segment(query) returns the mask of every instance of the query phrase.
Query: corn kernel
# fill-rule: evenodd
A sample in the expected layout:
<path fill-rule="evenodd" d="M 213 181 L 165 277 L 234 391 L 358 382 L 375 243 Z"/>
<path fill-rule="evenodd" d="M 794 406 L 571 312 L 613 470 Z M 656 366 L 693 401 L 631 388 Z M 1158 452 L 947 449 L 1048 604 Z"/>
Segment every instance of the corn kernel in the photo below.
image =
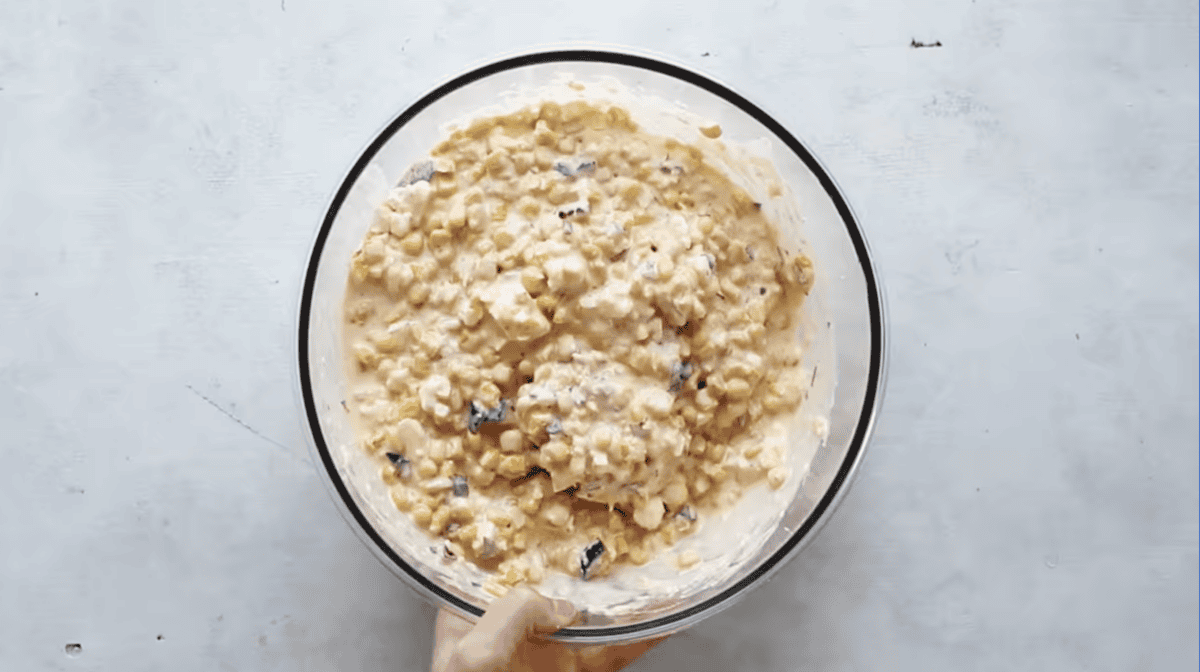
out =
<path fill-rule="evenodd" d="M 482 468 L 491 470 L 496 468 L 499 464 L 501 459 L 501 454 L 496 449 L 492 448 L 486 451 L 479 461 L 479 464 Z"/>
<path fill-rule="evenodd" d="M 429 458 L 422 458 L 417 465 L 417 473 L 421 478 L 426 479 L 430 478 L 436 475 L 438 471 L 438 468 L 435 462 Z"/>
<path fill-rule="evenodd" d="M 642 544 L 629 547 L 628 556 L 631 562 L 636 565 L 645 565 L 649 560 L 649 554 Z"/>
<path fill-rule="evenodd" d="M 556 463 L 565 461 L 570 454 L 568 446 L 563 441 L 551 441 L 541 447 L 541 454 L 548 458 L 551 463 Z"/>
<path fill-rule="evenodd" d="M 555 310 L 559 302 L 558 297 L 552 294 L 542 294 L 536 298 L 536 304 L 541 311 L 546 312 Z"/>
<path fill-rule="evenodd" d="M 417 306 L 424 304 L 428 299 L 430 295 L 430 289 L 428 285 L 422 284 L 415 284 L 408 289 L 407 298 L 410 304 Z"/>
<path fill-rule="evenodd" d="M 429 530 L 436 534 L 444 530 L 450 520 L 450 511 L 448 507 L 443 506 L 438 508 L 432 513 L 429 525 Z"/>
<path fill-rule="evenodd" d="M 528 469 L 524 455 L 510 455 L 503 458 L 497 468 L 497 471 L 500 476 L 511 479 L 523 476 L 527 473 Z"/>
<path fill-rule="evenodd" d="M 480 399 L 487 407 L 494 407 L 499 403 L 501 395 L 500 390 L 496 384 L 490 381 L 485 381 L 480 386 Z"/>
<path fill-rule="evenodd" d="M 432 516 L 432 512 L 427 505 L 423 503 L 419 503 L 414 506 L 410 514 L 414 522 L 419 526 L 427 526 L 430 522 Z"/>
<path fill-rule="evenodd" d="M 419 255 L 424 246 L 424 240 L 420 233 L 412 232 L 402 240 L 400 245 L 402 250 L 407 254 L 411 256 L 415 256 Z"/>
<path fill-rule="evenodd" d="M 501 450 L 508 453 L 515 453 L 521 450 L 524 442 L 524 438 L 520 430 L 516 429 L 512 429 L 502 432 L 499 438 Z"/>
<path fill-rule="evenodd" d="M 497 222 L 501 222 L 508 218 L 508 204 L 503 202 L 498 202 L 493 205 L 491 212 L 491 220 Z"/>
<path fill-rule="evenodd" d="M 403 512 L 408 512 L 412 510 L 413 506 L 412 496 L 405 490 L 397 490 L 393 489 L 390 494 L 393 502 L 397 509 Z"/>
<path fill-rule="evenodd" d="M 429 245 L 431 249 L 436 248 L 441 248 L 446 246 L 451 242 L 452 238 L 450 232 L 443 229 L 438 229 L 430 233 L 429 238 Z"/>
<path fill-rule="evenodd" d="M 539 294 L 546 291 L 546 278 L 544 272 L 536 267 L 526 266 L 521 273 L 521 280 L 522 284 L 526 290 L 531 296 Z"/>
<path fill-rule="evenodd" d="M 556 502 L 546 507 L 544 507 L 541 514 L 544 519 L 551 524 L 557 527 L 561 527 L 565 526 L 570 516 L 570 512 L 568 508 L 560 502 Z"/>
<path fill-rule="evenodd" d="M 498 249 L 503 250 L 513 243 L 515 239 L 511 232 L 505 229 L 499 229 L 492 233 L 492 239 Z"/>

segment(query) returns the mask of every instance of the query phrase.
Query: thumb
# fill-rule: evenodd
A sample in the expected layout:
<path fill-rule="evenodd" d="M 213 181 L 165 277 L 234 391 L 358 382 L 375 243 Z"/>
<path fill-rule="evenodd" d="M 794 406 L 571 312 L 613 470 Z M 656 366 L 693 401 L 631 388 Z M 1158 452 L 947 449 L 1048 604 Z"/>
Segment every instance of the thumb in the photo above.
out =
<path fill-rule="evenodd" d="M 482 670 L 504 669 L 520 643 L 532 635 L 551 633 L 568 625 L 578 617 L 578 611 L 567 601 L 547 598 L 523 586 L 515 588 L 491 605 L 471 631 L 460 640 L 456 648 L 456 656 L 462 670 Z"/>

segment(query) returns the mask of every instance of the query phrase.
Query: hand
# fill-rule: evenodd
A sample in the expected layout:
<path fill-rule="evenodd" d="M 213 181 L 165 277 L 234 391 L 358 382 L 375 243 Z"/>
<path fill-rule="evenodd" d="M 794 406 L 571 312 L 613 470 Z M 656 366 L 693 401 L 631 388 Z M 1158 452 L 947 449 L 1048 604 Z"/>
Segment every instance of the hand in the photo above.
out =
<path fill-rule="evenodd" d="M 575 622 L 580 614 L 568 601 L 549 599 L 525 587 L 517 587 L 491 605 L 476 625 L 444 609 L 437 615 L 432 672 L 489 672 L 500 671 L 525 672 L 614 672 L 622 669 L 646 651 L 661 642 L 665 637 L 628 645 L 569 647 L 542 637 Z"/>

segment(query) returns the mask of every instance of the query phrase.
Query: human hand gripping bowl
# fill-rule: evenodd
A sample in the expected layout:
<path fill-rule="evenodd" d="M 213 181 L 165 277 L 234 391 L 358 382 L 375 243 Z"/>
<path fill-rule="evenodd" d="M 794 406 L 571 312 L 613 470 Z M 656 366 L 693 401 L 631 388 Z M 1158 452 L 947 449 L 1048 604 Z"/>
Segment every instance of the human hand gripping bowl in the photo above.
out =
<path fill-rule="evenodd" d="M 344 512 L 389 567 L 437 604 L 473 619 L 494 599 L 524 584 L 581 608 L 580 621 L 552 637 L 565 641 L 605 643 L 640 641 L 685 627 L 731 603 L 790 557 L 822 521 L 855 469 L 877 405 L 882 368 L 882 312 L 864 242 L 839 193 L 802 145 L 758 109 L 715 83 L 658 61 L 607 52 L 558 52 L 500 62 L 456 79 L 425 97 L 386 129 L 350 173 L 317 237 L 301 304 L 300 381 L 314 442 Z"/>
<path fill-rule="evenodd" d="M 568 601 L 548 599 L 521 585 L 493 602 L 478 623 L 472 623 L 445 610 L 439 611 L 436 623 L 432 667 L 433 672 L 489 672 L 493 670 L 512 672 L 567 670 L 616 672 L 665 639 L 663 637 L 622 645 L 571 646 L 548 640 L 544 637 L 577 620 L 580 614 Z"/>

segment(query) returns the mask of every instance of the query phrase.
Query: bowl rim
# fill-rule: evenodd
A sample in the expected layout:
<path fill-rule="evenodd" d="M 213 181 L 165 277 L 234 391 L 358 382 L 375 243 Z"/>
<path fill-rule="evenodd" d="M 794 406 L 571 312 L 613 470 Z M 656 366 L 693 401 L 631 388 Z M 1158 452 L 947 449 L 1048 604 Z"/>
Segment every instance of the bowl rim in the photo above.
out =
<path fill-rule="evenodd" d="M 664 56 L 604 45 L 585 48 L 543 48 L 495 58 L 441 83 L 409 105 L 379 130 L 358 156 L 329 201 L 313 239 L 305 269 L 297 314 L 296 375 L 310 447 L 318 456 L 328 478 L 323 478 L 339 510 L 378 559 L 422 596 L 440 606 L 448 606 L 474 620 L 482 616 L 483 610 L 446 591 L 404 560 L 379 534 L 356 504 L 338 470 L 323 435 L 312 385 L 308 347 L 313 295 L 324 248 L 333 224 L 351 189 L 385 143 L 420 112 L 444 96 L 491 75 L 534 65 L 579 62 L 605 63 L 641 69 L 682 80 L 725 100 L 759 122 L 806 165 L 833 203 L 853 245 L 865 280 L 871 337 L 868 372 L 861 411 L 846 452 L 831 483 L 809 515 L 774 553 L 723 591 L 691 607 L 635 624 L 563 629 L 552 635 L 552 639 L 599 644 L 648 638 L 680 630 L 730 607 L 782 567 L 817 534 L 843 499 L 858 470 L 881 408 L 886 371 L 886 305 L 879 277 L 857 217 L 833 178 L 807 146 L 762 108 L 717 79 Z"/>

